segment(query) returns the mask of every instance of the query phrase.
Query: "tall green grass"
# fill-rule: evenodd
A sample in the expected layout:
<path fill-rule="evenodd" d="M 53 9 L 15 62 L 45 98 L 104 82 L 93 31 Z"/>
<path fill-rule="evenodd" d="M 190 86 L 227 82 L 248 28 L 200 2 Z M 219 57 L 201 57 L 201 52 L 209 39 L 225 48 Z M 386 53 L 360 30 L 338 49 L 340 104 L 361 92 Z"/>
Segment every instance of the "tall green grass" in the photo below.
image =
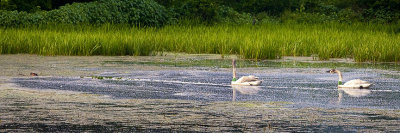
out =
<path fill-rule="evenodd" d="M 46 55 L 139 55 L 155 55 L 162 52 L 181 52 L 198 54 L 200 53 L 221 54 L 221 56 L 232 54 L 238 54 L 241 58 L 254 59 L 275 59 L 284 56 L 317 56 L 323 60 L 331 58 L 353 58 L 359 62 L 369 61 L 376 62 L 400 62 L 400 34 L 395 32 L 399 25 L 355 24 L 341 24 L 337 23 L 319 24 L 307 25 L 309 24 L 293 24 L 289 23 L 279 24 L 271 24 L 234 26 L 230 25 L 202 26 L 189 26 L 185 25 L 175 26 L 167 26 L 160 28 L 142 28 L 108 24 L 99 26 L 87 25 L 49 25 L 20 28 L 0 28 L 0 54 L 13 54 L 22 53 Z"/>

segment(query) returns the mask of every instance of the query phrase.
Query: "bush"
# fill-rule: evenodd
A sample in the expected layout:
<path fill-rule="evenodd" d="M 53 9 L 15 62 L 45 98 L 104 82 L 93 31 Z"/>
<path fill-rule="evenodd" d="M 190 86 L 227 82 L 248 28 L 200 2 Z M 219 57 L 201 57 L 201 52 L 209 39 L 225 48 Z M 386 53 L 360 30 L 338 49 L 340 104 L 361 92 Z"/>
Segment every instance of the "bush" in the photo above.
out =
<path fill-rule="evenodd" d="M 305 23 L 315 24 L 318 23 L 323 23 L 330 22 L 335 20 L 335 17 L 333 16 L 329 16 L 324 14 L 318 13 L 312 13 L 300 12 L 302 13 L 294 12 L 290 12 L 288 11 L 284 13 L 281 18 L 283 22 L 288 22 Z"/>
<path fill-rule="evenodd" d="M 35 25 L 56 23 L 71 24 L 87 23 L 94 24 L 102 24 L 106 23 L 121 24 L 126 24 L 148 26 L 161 26 L 167 24 L 171 18 L 167 10 L 162 6 L 152 0 L 99 0 L 99 1 L 87 3 L 75 3 L 70 5 L 68 4 L 64 6 L 59 9 L 48 11 L 42 11 L 29 14 L 25 12 L 9 11 L 0 11 L 0 25 L 4 26 Z"/>
<path fill-rule="evenodd" d="M 254 19 L 259 23 L 273 23 L 285 21 L 291 21 L 303 23 L 323 23 L 331 21 L 336 21 L 345 23 L 349 23 L 361 21 L 376 23 L 398 23 L 400 16 L 400 0 L 382 0 L 378 1 L 366 0 L 233 0 L 140 0 L 66 0 L 54 1 L 50 4 L 65 3 L 77 1 L 88 3 L 78 3 L 68 4 L 57 9 L 49 11 L 42 11 L 42 9 L 47 10 L 43 6 L 30 8 L 29 12 L 35 10 L 35 13 L 8 11 L 0 11 L 0 26 L 34 25 L 59 23 L 68 24 L 102 24 L 106 23 L 115 24 L 125 24 L 145 26 L 161 26 L 167 24 L 182 24 L 186 23 L 197 24 L 214 24 L 218 23 L 241 24 L 252 23 Z M 21 7 L 12 7 L 16 4 L 2 0 L 0 3 L 0 10 L 13 10 Z M 34 5 L 49 5 L 49 0 L 45 0 L 41 1 L 37 0 L 30 1 L 24 0 L 8 0 L 11 1 L 20 1 Z"/>
<path fill-rule="evenodd" d="M 371 9 L 367 9 L 364 15 L 364 21 L 369 21 L 375 23 L 387 23 L 395 21 L 395 20 L 399 18 L 395 18 L 395 13 L 389 11 L 385 9 L 375 9 L 377 10 Z"/>
<path fill-rule="evenodd" d="M 226 6 L 222 6 L 218 8 L 217 13 L 215 20 L 218 22 L 222 23 L 235 24 L 248 24 L 252 23 L 252 19 L 250 15 L 251 14 L 245 13 L 240 13 L 236 11 L 232 8 Z"/>
<path fill-rule="evenodd" d="M 19 10 L 17 11 L 34 12 L 42 10 L 51 10 L 52 8 L 52 0 L 7 0 L 7 4 L 14 7 L 14 9 Z"/>
<path fill-rule="evenodd" d="M 219 6 L 216 2 L 213 2 L 209 0 L 189 0 L 182 5 L 179 10 L 180 12 L 180 18 L 184 18 L 199 19 L 206 23 L 211 24 L 209 23 L 214 23 L 218 14 L 217 14 Z"/>
<path fill-rule="evenodd" d="M 337 19 L 339 22 L 348 23 L 354 22 L 359 20 L 361 19 L 359 15 L 359 14 L 352 10 L 348 8 L 344 9 L 343 9 L 338 12 L 337 17 L 338 17 Z"/>
<path fill-rule="evenodd" d="M 280 23 L 280 19 L 278 18 L 269 16 L 266 12 L 263 12 L 259 13 L 255 16 L 258 21 L 257 23 L 260 24 L 269 24 L 273 23 L 276 24 Z"/>
<path fill-rule="evenodd" d="M 26 21 L 23 21 L 27 18 L 28 14 L 29 13 L 24 12 L 12 11 L 8 11 L 0 10 L 0 25 L 3 26 L 11 27 L 12 26 L 18 26 L 24 23 Z"/>

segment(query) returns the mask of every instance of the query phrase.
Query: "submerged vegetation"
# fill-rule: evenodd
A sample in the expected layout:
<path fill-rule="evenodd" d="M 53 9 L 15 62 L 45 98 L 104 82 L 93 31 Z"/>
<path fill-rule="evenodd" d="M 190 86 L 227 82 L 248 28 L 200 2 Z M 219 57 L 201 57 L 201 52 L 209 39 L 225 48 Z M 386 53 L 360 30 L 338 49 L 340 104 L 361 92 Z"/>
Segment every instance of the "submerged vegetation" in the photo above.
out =
<path fill-rule="evenodd" d="M 320 24 L 269 23 L 260 25 L 228 25 L 200 26 L 173 25 L 156 28 L 150 27 L 143 28 L 124 25 L 119 25 L 105 24 L 100 26 L 86 25 L 61 25 L 31 26 L 23 28 L 0 28 L 0 54 L 13 54 L 22 53 L 47 55 L 156 55 L 165 52 L 180 52 L 198 54 L 198 53 L 221 54 L 221 56 L 232 54 L 236 54 L 245 59 L 275 59 L 284 56 L 316 56 L 323 60 L 331 58 L 353 58 L 359 62 L 369 61 L 376 62 L 399 62 L 400 54 L 397 50 L 400 49 L 400 34 L 395 33 L 396 25 L 364 24 L 352 24 L 330 23 Z"/>

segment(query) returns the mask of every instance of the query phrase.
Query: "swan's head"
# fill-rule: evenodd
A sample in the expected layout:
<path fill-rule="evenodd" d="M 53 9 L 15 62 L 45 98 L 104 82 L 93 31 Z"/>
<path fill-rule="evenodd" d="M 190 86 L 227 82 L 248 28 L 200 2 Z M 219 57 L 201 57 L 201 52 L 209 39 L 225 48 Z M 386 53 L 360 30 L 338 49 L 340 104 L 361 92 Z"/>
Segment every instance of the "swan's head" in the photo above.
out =
<path fill-rule="evenodd" d="M 337 70 L 336 69 L 332 69 L 328 71 L 326 72 L 328 73 L 332 73 L 330 74 L 337 73 Z"/>

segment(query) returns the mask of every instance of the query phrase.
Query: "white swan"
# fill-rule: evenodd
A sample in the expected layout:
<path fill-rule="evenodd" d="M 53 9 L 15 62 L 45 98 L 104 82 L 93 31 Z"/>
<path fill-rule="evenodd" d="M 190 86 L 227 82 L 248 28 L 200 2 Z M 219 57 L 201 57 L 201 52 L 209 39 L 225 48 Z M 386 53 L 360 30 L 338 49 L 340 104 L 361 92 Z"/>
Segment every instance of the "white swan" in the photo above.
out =
<path fill-rule="evenodd" d="M 342 75 L 340 71 L 335 69 L 332 69 L 326 72 L 333 74 L 334 73 L 338 73 L 339 77 L 338 86 L 340 88 L 369 88 L 372 84 L 367 81 L 365 81 L 358 79 L 351 80 L 343 84 L 342 83 L 342 79 L 343 81 Z"/>
<path fill-rule="evenodd" d="M 233 77 L 231 83 L 231 85 L 239 85 L 252 86 L 256 86 L 260 85 L 262 81 L 257 79 L 259 78 L 254 76 L 253 75 L 245 76 L 244 76 L 238 79 L 236 79 L 236 71 L 235 64 L 236 66 L 236 62 L 233 58 L 232 62 L 233 72 Z"/>

